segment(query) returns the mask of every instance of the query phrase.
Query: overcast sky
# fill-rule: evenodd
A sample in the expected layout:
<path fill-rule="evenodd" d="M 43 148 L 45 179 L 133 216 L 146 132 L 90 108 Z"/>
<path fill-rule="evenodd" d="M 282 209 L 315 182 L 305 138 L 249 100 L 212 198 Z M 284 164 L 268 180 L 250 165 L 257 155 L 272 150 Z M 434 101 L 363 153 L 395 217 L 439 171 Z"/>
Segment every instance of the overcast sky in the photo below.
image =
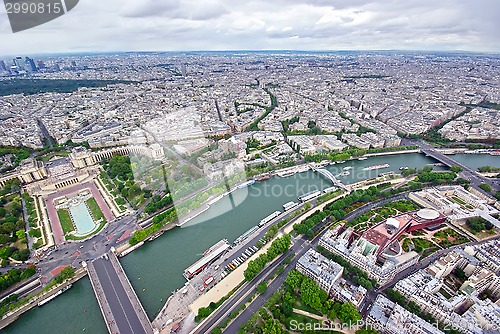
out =
<path fill-rule="evenodd" d="M 0 10 L 0 54 L 4 55 L 91 51 L 178 50 L 262 50 L 279 49 L 302 50 L 379 50 L 383 49 L 491 51 L 500 53 L 500 0 L 278 0 L 80 0 L 79 4 L 65 15 L 41 26 L 12 34 L 3 5 Z"/>

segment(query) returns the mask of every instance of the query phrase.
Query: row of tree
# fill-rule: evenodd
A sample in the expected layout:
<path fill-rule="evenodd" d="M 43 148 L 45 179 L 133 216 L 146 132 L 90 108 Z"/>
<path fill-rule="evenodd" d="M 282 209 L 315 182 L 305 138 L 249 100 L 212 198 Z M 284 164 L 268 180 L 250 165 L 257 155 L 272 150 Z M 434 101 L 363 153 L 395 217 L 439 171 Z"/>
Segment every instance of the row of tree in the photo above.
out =
<path fill-rule="evenodd" d="M 129 240 L 129 245 L 134 245 L 144 240 L 152 234 L 156 232 L 161 228 L 167 224 L 173 222 L 177 219 L 177 212 L 174 206 L 164 212 L 154 217 L 152 221 L 154 223 L 150 227 L 143 229 L 135 231 L 131 238 Z"/>
<path fill-rule="evenodd" d="M 152 197 L 151 201 L 147 204 L 144 210 L 147 214 L 152 214 L 168 206 L 173 203 L 172 198 L 170 194 L 168 194 L 163 197 L 164 198 L 160 198 L 160 196 L 156 195 Z"/>
<path fill-rule="evenodd" d="M 325 160 L 337 161 L 348 160 L 352 158 L 360 157 L 368 153 L 378 153 L 398 151 L 408 150 L 412 150 L 418 148 L 418 146 L 400 146 L 396 147 L 383 148 L 369 149 L 362 149 L 352 148 L 342 152 L 333 151 L 325 153 L 315 154 L 309 155 L 305 155 L 304 158 L 306 162 L 319 162 Z"/>
<path fill-rule="evenodd" d="M 303 234 L 307 235 L 310 239 L 312 238 L 314 234 L 312 230 L 313 227 L 327 217 L 327 213 L 323 211 L 319 211 L 314 212 L 312 216 L 305 220 L 300 223 L 294 224 L 293 229 L 299 234 Z"/>
<path fill-rule="evenodd" d="M 266 253 L 262 254 L 256 259 L 249 262 L 247 268 L 244 272 L 244 276 L 247 281 L 251 281 L 265 266 L 268 263 L 275 259 L 279 254 L 283 254 L 289 250 L 291 244 L 291 240 L 290 235 L 286 234 L 281 237 L 274 240 L 270 247 L 268 249 Z"/>
<path fill-rule="evenodd" d="M 418 181 L 423 182 L 430 182 L 437 181 L 441 183 L 447 181 L 451 181 L 457 178 L 457 174 L 453 172 L 422 172 L 418 174 Z"/>
<path fill-rule="evenodd" d="M 487 165 L 486 166 L 482 166 L 477 169 L 479 170 L 477 171 L 486 173 L 493 172 L 500 172 L 500 167 L 494 167 Z"/>

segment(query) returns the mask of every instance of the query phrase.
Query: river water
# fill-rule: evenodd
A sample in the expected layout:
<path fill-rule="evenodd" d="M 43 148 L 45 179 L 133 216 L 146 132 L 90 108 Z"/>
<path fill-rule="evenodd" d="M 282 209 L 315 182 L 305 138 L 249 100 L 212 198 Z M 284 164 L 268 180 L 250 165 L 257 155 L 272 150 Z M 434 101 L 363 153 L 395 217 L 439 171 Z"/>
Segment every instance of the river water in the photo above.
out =
<path fill-rule="evenodd" d="M 182 275 L 183 270 L 199 259 L 204 251 L 218 241 L 225 238 L 231 242 L 266 216 L 277 210 L 282 210 L 282 205 L 289 201 L 297 201 L 297 196 L 312 190 L 330 188 L 330 183 L 316 173 L 309 171 L 286 178 L 274 177 L 266 181 L 257 182 L 246 188 L 238 189 L 183 226 L 169 231 L 152 242 L 148 242 L 143 246 L 120 260 L 139 298 L 150 318 L 154 318 L 172 292 L 184 285 L 185 281 Z M 108 333 L 89 281 L 87 277 L 78 282 L 69 290 L 54 300 L 40 308 L 36 308 L 26 313 L 6 329 L 3 333 L 35 333 L 40 334 L 89 332 L 90 333 Z M 400 167 L 406 166 L 420 168 L 436 161 L 417 153 L 374 157 L 363 161 L 355 160 L 325 167 L 335 175 L 344 171 L 344 167 L 351 167 L 349 176 L 339 177 L 346 185 L 376 176 L 380 173 L 391 171 L 399 171 Z M 457 160 L 474 168 L 480 159 L 479 165 L 490 165 L 500 167 L 500 157 L 484 156 L 456 155 Z M 363 171 L 366 166 L 390 163 L 390 168 L 368 171 Z"/>
<path fill-rule="evenodd" d="M 449 156 L 455 160 L 475 170 L 479 167 L 488 165 L 494 167 L 500 167 L 500 156 L 495 156 L 483 154 L 478 155 L 474 154 L 458 154 L 454 155 Z"/>

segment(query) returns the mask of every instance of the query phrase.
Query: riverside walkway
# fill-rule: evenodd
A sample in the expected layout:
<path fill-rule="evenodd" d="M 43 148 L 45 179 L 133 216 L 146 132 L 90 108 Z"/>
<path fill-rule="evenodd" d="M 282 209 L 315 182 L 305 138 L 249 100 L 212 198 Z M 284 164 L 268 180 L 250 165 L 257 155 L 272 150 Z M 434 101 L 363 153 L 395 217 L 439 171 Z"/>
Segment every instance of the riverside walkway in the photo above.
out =
<path fill-rule="evenodd" d="M 153 330 L 150 322 L 140 302 L 124 272 L 115 254 L 110 251 L 107 256 L 99 258 L 88 264 L 87 269 L 91 283 L 109 332 L 113 334 L 141 334 L 145 333 L 152 334 Z"/>

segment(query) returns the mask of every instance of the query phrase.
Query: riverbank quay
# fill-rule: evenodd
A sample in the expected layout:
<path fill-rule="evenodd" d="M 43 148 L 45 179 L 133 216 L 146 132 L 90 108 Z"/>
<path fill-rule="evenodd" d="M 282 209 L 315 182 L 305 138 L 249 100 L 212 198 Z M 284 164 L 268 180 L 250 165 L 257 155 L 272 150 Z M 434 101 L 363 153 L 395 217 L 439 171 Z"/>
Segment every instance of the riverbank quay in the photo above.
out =
<path fill-rule="evenodd" d="M 17 309 L 12 311 L 5 314 L 0 321 L 0 331 L 6 327 L 15 321 L 19 318 L 19 316 L 35 307 L 38 307 L 38 303 L 56 294 L 61 290 L 70 285 L 76 282 L 87 275 L 87 271 L 85 268 L 81 268 L 75 271 L 75 275 L 70 279 L 60 284 L 53 287 L 45 292 L 39 293 L 28 299 L 24 305 Z"/>

